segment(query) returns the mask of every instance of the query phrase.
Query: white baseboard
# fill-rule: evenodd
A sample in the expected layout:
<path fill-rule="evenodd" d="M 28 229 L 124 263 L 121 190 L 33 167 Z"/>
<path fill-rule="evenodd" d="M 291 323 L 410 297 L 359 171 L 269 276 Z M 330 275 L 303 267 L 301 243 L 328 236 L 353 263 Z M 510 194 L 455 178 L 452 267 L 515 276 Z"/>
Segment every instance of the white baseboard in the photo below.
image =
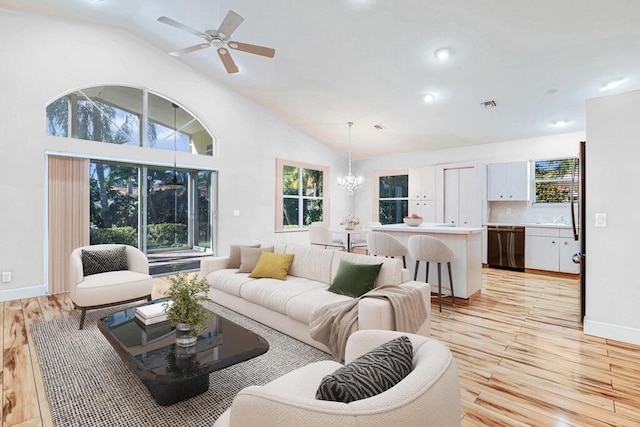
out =
<path fill-rule="evenodd" d="M 25 298 L 29 298 L 39 296 L 46 295 L 47 291 L 47 285 L 39 285 L 35 286 L 20 288 L 0 290 L 0 302 L 20 299 Z"/>
<path fill-rule="evenodd" d="M 584 323 L 584 332 L 585 334 L 632 344 L 640 345 L 640 329 L 596 321 L 590 320 L 585 316 Z"/>

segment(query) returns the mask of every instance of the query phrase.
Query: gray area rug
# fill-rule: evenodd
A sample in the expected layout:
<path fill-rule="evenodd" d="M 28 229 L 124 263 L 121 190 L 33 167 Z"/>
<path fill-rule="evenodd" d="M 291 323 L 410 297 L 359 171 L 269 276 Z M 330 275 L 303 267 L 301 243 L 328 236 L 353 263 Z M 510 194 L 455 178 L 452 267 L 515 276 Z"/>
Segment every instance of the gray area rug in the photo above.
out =
<path fill-rule="evenodd" d="M 271 344 L 268 352 L 258 357 L 210 374 L 210 387 L 206 393 L 173 405 L 165 407 L 156 404 L 145 387 L 136 376 L 129 371 L 97 327 L 97 320 L 121 308 L 88 312 L 83 330 L 78 330 L 79 314 L 55 320 L 33 324 L 31 329 L 55 426 L 212 426 L 214 422 L 231 404 L 234 397 L 241 389 L 250 385 L 262 385 L 292 370 L 315 361 L 330 360 L 331 356 L 312 347 L 216 304 L 208 304 L 211 310 L 263 336 Z"/>

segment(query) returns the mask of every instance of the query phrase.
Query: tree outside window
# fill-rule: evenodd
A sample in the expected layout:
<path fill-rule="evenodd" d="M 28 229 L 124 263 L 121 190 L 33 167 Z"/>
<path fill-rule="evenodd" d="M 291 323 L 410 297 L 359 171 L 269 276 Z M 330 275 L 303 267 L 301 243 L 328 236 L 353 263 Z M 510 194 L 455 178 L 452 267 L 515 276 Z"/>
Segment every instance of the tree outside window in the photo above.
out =
<path fill-rule="evenodd" d="M 574 159 L 568 159 L 540 160 L 535 162 L 534 174 L 535 196 L 534 203 L 540 204 L 547 203 L 570 203 L 571 199 L 572 180 L 574 175 Z M 575 184 L 573 187 L 573 199 L 577 201 L 578 189 Z M 576 168 L 575 175 L 579 174 Z"/>
<path fill-rule="evenodd" d="M 404 217 L 408 215 L 408 174 L 405 170 L 395 172 L 377 172 L 378 178 L 376 183 L 378 187 L 377 191 L 378 219 L 382 224 L 391 224 L 402 223 Z"/>
<path fill-rule="evenodd" d="M 325 195 L 325 180 L 327 173 L 327 167 L 277 159 L 277 176 L 278 199 L 276 205 L 277 212 L 276 219 L 276 231 L 286 231 L 300 229 L 304 229 L 313 222 L 323 221 L 323 215 L 328 199 Z"/>

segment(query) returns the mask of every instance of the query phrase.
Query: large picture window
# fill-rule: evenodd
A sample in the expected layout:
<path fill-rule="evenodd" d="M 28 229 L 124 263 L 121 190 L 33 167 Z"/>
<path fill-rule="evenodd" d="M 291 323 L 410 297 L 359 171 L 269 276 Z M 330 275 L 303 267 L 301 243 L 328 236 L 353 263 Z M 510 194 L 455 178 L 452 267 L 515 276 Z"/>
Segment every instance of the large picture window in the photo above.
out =
<path fill-rule="evenodd" d="M 567 159 L 538 160 L 534 162 L 534 203 L 539 204 L 562 203 L 569 203 L 571 200 L 572 178 L 578 174 L 577 168 L 574 176 L 574 158 Z M 573 199 L 577 201 L 578 189 L 575 184 L 573 187 Z"/>
<path fill-rule="evenodd" d="M 50 135 L 122 145 L 129 145 L 206 155 L 214 155 L 214 138 L 198 119 L 174 102 L 143 89 L 118 86 L 99 86 L 79 90 L 52 101 L 46 108 L 46 132 Z"/>
<path fill-rule="evenodd" d="M 387 171 L 385 172 L 377 172 L 376 184 L 377 188 L 375 193 L 377 197 L 376 201 L 378 221 L 384 224 L 391 224 L 402 223 L 404 217 L 408 215 L 408 171 Z"/>
<path fill-rule="evenodd" d="M 277 169 L 276 185 L 277 189 L 276 214 L 276 231 L 290 231 L 304 229 L 313 222 L 323 221 L 325 209 L 328 211 L 328 199 L 325 188 L 325 182 L 328 172 L 327 167 L 285 160 L 277 159 L 276 165 Z"/>

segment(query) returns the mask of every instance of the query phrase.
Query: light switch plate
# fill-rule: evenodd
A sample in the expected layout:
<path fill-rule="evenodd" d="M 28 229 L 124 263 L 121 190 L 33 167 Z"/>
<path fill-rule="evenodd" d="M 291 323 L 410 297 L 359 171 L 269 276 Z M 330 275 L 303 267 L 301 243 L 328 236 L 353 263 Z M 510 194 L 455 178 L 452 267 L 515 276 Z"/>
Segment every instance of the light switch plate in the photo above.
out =
<path fill-rule="evenodd" d="M 595 227 L 606 227 L 607 223 L 607 214 L 605 213 L 596 213 L 595 216 Z"/>

